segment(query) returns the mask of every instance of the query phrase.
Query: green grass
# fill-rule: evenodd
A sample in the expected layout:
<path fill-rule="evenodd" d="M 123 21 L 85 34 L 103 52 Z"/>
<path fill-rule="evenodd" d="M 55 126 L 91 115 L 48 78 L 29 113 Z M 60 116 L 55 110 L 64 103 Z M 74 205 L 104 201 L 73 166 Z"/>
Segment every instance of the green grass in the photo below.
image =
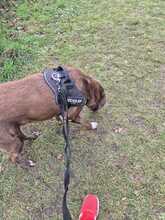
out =
<path fill-rule="evenodd" d="M 164 27 L 165 11 L 165 2 L 161 0 L 145 0 L 139 1 L 127 0 L 77 1 L 73 0 L 69 1 L 38 0 L 34 1 L 14 1 L 8 11 L 1 10 L 0 50 L 0 81 L 12 80 L 41 70 L 47 66 L 51 66 L 55 64 L 70 64 L 79 68 L 101 81 L 107 95 L 107 105 L 95 115 L 85 110 L 85 116 L 92 120 L 96 120 L 99 124 L 98 130 L 94 132 L 80 130 L 79 126 L 71 125 L 72 145 L 72 175 L 68 203 L 75 220 L 78 216 L 82 199 L 87 193 L 91 192 L 100 196 L 100 220 L 161 220 L 165 219 L 165 126 L 164 119 L 165 113 L 164 109 L 165 99 L 164 95 L 165 89 L 165 31 Z M 31 129 L 41 129 L 42 135 L 30 146 L 26 143 L 24 155 L 36 161 L 37 165 L 32 169 L 25 170 L 8 162 L 4 154 L 0 155 L 1 172 L 0 177 L 0 219 L 9 220 L 48 219 L 57 220 L 62 218 L 61 209 L 63 186 L 63 152 L 63 138 L 59 131 L 60 127 L 54 120 L 25 127 L 25 131 L 29 133 Z"/>

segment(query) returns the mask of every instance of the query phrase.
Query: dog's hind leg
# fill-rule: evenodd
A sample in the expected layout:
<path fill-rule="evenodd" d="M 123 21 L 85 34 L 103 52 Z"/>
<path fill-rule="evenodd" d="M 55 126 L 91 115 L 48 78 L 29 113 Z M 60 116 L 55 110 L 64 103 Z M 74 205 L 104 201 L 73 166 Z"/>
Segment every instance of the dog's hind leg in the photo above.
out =
<path fill-rule="evenodd" d="M 40 133 L 41 132 L 34 132 L 33 131 L 32 136 L 28 136 L 23 133 L 19 125 L 16 126 L 17 133 L 19 138 L 24 141 L 25 140 L 31 140 L 29 141 L 35 140 L 39 137 Z"/>
<path fill-rule="evenodd" d="M 22 136 L 20 137 L 21 134 L 19 132 L 19 127 L 14 124 L 15 123 L 0 122 L 0 148 L 1 150 L 6 152 L 9 156 L 9 158 L 11 161 L 11 162 L 20 164 L 22 167 L 33 166 L 36 164 L 33 161 L 29 160 L 23 158 L 21 154 L 23 148 L 24 142 L 24 140 Z"/>
<path fill-rule="evenodd" d="M 35 166 L 35 163 L 31 160 L 24 158 L 25 157 L 21 154 L 23 147 L 24 142 L 18 137 L 17 138 L 13 144 L 12 145 L 12 150 L 9 154 L 9 158 L 13 163 L 17 163 L 18 164 L 23 168 L 31 167 Z"/>
<path fill-rule="evenodd" d="M 16 159 L 22 150 L 23 145 L 23 141 L 21 141 L 18 137 L 16 129 L 14 124 L 13 123 L 3 122 L 5 121 L 0 121 L 0 149 L 8 154 L 11 161 L 15 163 L 16 161 Z"/>
<path fill-rule="evenodd" d="M 21 153 L 23 146 L 25 140 L 29 140 L 30 142 L 34 140 L 39 136 L 37 135 L 35 135 L 31 137 L 26 136 L 21 130 L 19 125 L 15 125 L 15 127 L 17 134 L 17 142 L 15 148 L 15 152 L 18 152 L 15 154 L 16 153 L 12 153 L 11 158 L 11 162 L 14 158 L 16 163 L 17 162 L 22 168 L 32 167 L 35 166 L 35 163 L 31 160 L 24 158 L 23 157 L 20 153 Z M 30 145 L 32 144 L 31 142 Z M 20 154 L 17 154 L 18 153 Z"/>
<path fill-rule="evenodd" d="M 10 147 L 11 149 L 9 153 L 9 159 L 14 163 L 20 162 L 19 161 L 21 157 L 21 153 L 23 148 L 24 143 L 17 135 L 13 141 L 12 143 L 11 141 L 11 147 Z"/>

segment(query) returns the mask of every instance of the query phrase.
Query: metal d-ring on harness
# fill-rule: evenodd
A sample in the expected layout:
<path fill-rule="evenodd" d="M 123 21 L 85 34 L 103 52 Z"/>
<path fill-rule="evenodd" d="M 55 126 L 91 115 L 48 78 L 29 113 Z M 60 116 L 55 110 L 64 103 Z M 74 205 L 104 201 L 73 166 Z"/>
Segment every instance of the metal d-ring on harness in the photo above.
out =
<path fill-rule="evenodd" d="M 64 192 L 62 209 L 63 211 L 63 220 L 72 220 L 71 215 L 67 206 L 67 195 L 68 189 L 70 182 L 70 168 L 71 152 L 70 143 L 69 130 L 68 111 L 69 107 L 76 106 L 82 106 L 86 104 L 86 99 L 76 86 L 73 80 L 71 80 L 67 71 L 68 70 L 66 70 L 59 66 L 58 68 L 52 69 L 48 69 L 44 71 L 44 78 L 46 82 L 53 92 L 55 96 L 56 103 L 60 106 L 60 112 L 62 116 L 63 122 L 63 132 L 65 143 L 64 152 L 65 158 L 65 162 L 64 183 Z"/>

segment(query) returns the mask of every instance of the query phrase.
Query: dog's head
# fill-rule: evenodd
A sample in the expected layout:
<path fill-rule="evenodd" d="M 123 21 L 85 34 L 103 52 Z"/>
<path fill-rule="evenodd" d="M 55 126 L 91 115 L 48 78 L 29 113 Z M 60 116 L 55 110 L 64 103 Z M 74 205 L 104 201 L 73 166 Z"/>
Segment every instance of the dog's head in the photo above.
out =
<path fill-rule="evenodd" d="M 100 83 L 96 80 L 88 76 L 83 78 L 83 82 L 87 98 L 87 105 L 89 109 L 95 112 L 96 111 L 97 111 L 104 106 L 106 102 L 106 98 L 104 90 Z"/>
<path fill-rule="evenodd" d="M 77 86 L 83 93 L 86 96 L 87 100 L 87 104 L 86 104 L 90 110 L 95 111 L 99 110 L 99 109 L 105 105 L 106 101 L 105 93 L 103 88 L 99 82 L 91 77 L 84 74 L 79 70 L 75 68 L 68 66 L 67 67 L 70 77 L 75 81 Z"/>

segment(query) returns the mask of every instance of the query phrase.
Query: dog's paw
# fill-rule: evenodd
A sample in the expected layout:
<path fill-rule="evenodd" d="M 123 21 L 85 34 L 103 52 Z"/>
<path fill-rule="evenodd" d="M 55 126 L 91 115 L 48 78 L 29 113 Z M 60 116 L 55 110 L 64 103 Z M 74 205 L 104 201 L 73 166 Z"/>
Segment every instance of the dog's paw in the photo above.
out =
<path fill-rule="evenodd" d="M 30 167 L 34 167 L 36 163 L 31 160 L 27 160 L 27 165 Z"/>
<path fill-rule="evenodd" d="M 31 139 L 34 140 L 38 138 L 41 134 L 41 132 L 37 131 L 33 131 L 32 134 Z"/>
<path fill-rule="evenodd" d="M 98 123 L 96 122 L 91 122 L 91 127 L 93 130 L 97 129 Z"/>
<path fill-rule="evenodd" d="M 19 160 L 17 160 L 17 162 L 20 166 L 21 168 L 26 169 L 31 168 L 29 167 L 33 167 L 37 164 L 31 160 L 23 158 L 22 158 L 20 155 Z"/>

